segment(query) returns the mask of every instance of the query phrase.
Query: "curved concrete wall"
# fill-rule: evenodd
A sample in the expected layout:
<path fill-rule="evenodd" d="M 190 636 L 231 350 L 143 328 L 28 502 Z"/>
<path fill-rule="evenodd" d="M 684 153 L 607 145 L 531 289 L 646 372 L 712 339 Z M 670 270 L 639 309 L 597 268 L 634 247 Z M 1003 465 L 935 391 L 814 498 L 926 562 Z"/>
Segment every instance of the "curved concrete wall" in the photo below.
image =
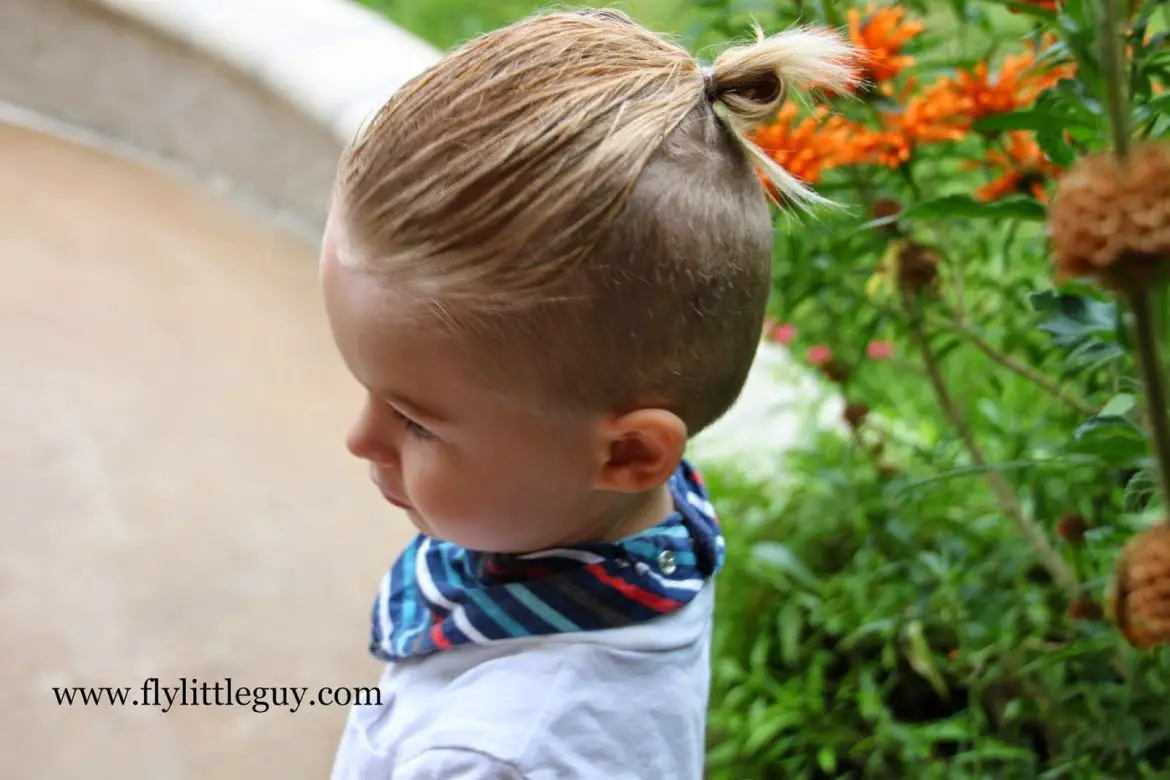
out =
<path fill-rule="evenodd" d="M 0 100 L 85 129 L 181 167 L 200 178 L 225 182 L 241 193 L 288 216 L 310 231 L 322 225 L 338 153 L 366 116 L 395 88 L 438 56 L 432 49 L 360 7 L 336 0 L 8 0 L 0 4 Z"/>

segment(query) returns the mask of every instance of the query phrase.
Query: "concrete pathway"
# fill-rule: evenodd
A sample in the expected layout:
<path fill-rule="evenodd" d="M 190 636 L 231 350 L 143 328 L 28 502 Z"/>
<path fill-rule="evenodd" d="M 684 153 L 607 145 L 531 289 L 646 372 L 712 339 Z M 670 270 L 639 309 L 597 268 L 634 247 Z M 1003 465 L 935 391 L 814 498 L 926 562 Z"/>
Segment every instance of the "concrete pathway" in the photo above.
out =
<path fill-rule="evenodd" d="M 326 705 L 258 714 L 245 707 L 205 707 L 57 706 L 52 686 L 128 686 L 133 697 L 150 676 L 174 686 L 184 677 L 212 683 L 231 677 L 238 686 L 337 686 L 372 685 L 378 668 L 366 653 L 367 610 L 380 575 L 412 529 L 368 484 L 362 466 L 343 449 L 343 434 L 360 398 L 336 356 L 317 300 L 314 249 L 252 221 L 199 191 L 113 157 L 0 124 L 0 377 L 0 691 L 0 777 L 6 780 L 324 778 L 346 710 Z"/>

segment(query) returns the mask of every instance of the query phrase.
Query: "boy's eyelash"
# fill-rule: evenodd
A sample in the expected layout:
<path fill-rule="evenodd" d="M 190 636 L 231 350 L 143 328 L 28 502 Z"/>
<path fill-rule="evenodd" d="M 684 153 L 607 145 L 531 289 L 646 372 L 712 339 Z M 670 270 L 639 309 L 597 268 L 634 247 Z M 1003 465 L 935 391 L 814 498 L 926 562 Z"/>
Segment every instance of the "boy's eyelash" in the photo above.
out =
<path fill-rule="evenodd" d="M 400 420 L 411 434 L 423 438 L 434 438 L 434 434 L 428 429 L 424 427 L 392 407 L 394 413 Z"/>

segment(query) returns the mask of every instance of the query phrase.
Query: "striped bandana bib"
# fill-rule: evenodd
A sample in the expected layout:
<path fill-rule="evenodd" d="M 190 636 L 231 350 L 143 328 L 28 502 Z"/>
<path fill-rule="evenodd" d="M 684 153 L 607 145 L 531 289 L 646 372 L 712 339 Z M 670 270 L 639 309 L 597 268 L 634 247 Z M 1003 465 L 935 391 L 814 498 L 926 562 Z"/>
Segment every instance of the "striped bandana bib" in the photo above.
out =
<path fill-rule="evenodd" d="M 422 656 L 466 644 L 483 644 L 504 639 L 606 629 L 640 623 L 685 607 L 722 565 L 725 545 L 716 516 L 698 473 L 685 461 L 671 478 L 669 486 L 676 511 L 657 526 L 614 543 L 591 543 L 524 554 L 480 553 L 421 535 L 411 542 L 384 577 L 372 611 L 371 654 L 384 661 L 395 661 Z"/>

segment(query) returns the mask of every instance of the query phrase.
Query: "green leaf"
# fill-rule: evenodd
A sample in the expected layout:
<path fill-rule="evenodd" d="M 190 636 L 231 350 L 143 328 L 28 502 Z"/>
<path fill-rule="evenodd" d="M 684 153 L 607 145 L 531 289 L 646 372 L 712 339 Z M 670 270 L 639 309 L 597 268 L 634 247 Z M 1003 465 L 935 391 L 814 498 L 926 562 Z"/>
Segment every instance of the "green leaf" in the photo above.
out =
<path fill-rule="evenodd" d="M 765 633 L 758 634 L 749 654 L 748 663 L 750 670 L 757 671 L 767 669 L 769 665 L 769 657 L 771 648 L 771 644 L 769 635 Z"/>
<path fill-rule="evenodd" d="M 816 590 L 820 585 L 814 574 L 804 565 L 790 548 L 782 543 L 771 541 L 764 541 L 756 544 L 752 552 L 756 560 L 765 565 L 776 568 L 810 589 Z"/>
<path fill-rule="evenodd" d="M 903 638 L 906 642 L 905 657 L 915 671 L 928 682 L 941 698 L 949 698 L 949 690 L 933 659 L 932 651 L 925 637 L 923 625 L 920 620 L 915 619 L 908 623 L 903 633 Z"/>
<path fill-rule="evenodd" d="M 1165 113 L 1170 109 L 1170 94 L 1163 94 L 1141 105 L 1135 107 L 1132 115 L 1134 124 L 1142 124 Z"/>
<path fill-rule="evenodd" d="M 901 214 L 894 214 L 887 216 L 881 217 L 864 222 L 856 227 L 854 234 L 889 226 L 898 222 L 901 218 Z M 853 234 L 848 237 L 852 238 Z"/>
<path fill-rule="evenodd" d="M 837 766 L 837 759 L 835 751 L 829 746 L 822 746 L 819 750 L 817 756 L 818 765 L 822 771 L 832 774 L 836 772 Z"/>
<path fill-rule="evenodd" d="M 1042 151 L 1055 165 L 1067 169 L 1073 165 L 1078 156 L 1076 150 L 1065 140 L 1062 128 L 1049 126 L 1041 128 L 1036 132 L 1036 140 Z"/>
<path fill-rule="evenodd" d="M 1095 368 L 1107 362 L 1124 356 L 1125 352 L 1121 346 L 1115 343 L 1106 342 L 1096 338 L 1089 338 L 1084 340 L 1073 349 L 1068 355 L 1068 363 L 1072 365 L 1089 368 Z"/>
<path fill-rule="evenodd" d="M 1157 483 L 1151 471 L 1147 469 L 1143 469 L 1133 476 L 1125 485 L 1123 501 L 1125 510 L 1129 512 L 1141 512 L 1147 507 L 1157 491 Z"/>
<path fill-rule="evenodd" d="M 920 202 L 905 211 L 903 215 L 905 219 L 957 218 L 978 219 L 1019 219 L 1035 221 L 1042 221 L 1047 217 L 1044 205 L 1032 198 L 1024 196 L 1015 196 L 989 202 L 982 202 L 968 195 L 953 194 Z"/>
<path fill-rule="evenodd" d="M 1108 401 L 1101 409 L 1098 413 L 1098 417 L 1125 417 L 1135 408 L 1136 404 L 1135 398 L 1132 394 L 1124 393 L 1120 393 Z"/>
<path fill-rule="evenodd" d="M 1105 110 L 1101 102 L 1084 83 L 1077 79 L 1066 79 L 1061 80 L 1052 88 L 1044 93 L 1038 101 L 1042 104 L 1046 104 L 1050 101 L 1060 101 L 1065 109 L 1077 112 L 1082 112 L 1088 116 L 1099 119 L 1104 117 Z"/>
<path fill-rule="evenodd" d="M 1055 12 L 1018 0 L 989 0 L 992 4 L 1001 6 L 1015 13 L 1032 17 L 1044 20 L 1050 23 L 1056 18 Z"/>
<path fill-rule="evenodd" d="M 1170 135 L 1170 113 L 1157 116 L 1153 121 L 1149 129 L 1147 137 L 1157 139 Z M 1167 72 L 1167 79 L 1170 80 L 1170 72 Z"/>
<path fill-rule="evenodd" d="M 1129 432 L 1140 439 L 1140 433 L 1124 417 L 1100 414 L 1091 418 L 1076 428 L 1073 433 L 1074 439 L 1082 440 L 1092 435 L 1099 434 L 1104 430 L 1106 436 L 1116 435 L 1119 431 L 1124 433 Z"/>
<path fill-rule="evenodd" d="M 804 720 L 803 713 L 797 712 L 773 712 L 768 713 L 765 720 L 752 730 L 743 746 L 743 752 L 750 755 L 757 752 L 768 745 L 784 730 L 800 726 Z"/>
<path fill-rule="evenodd" d="M 779 622 L 781 659 L 786 665 L 793 666 L 799 658 L 800 642 L 804 625 L 804 616 L 802 611 L 796 603 L 789 602 L 780 610 Z"/>
<path fill-rule="evenodd" d="M 1093 127 L 1094 125 L 1084 121 L 1083 117 L 1078 117 L 1074 112 L 1066 111 L 1055 112 L 1050 108 L 1032 107 L 1006 113 L 987 116 L 975 122 L 972 128 L 980 132 L 1023 130 L 1037 131 L 1048 129 L 1068 129 L 1072 126 Z"/>
<path fill-rule="evenodd" d="M 1070 447 L 1072 451 L 1089 453 L 1112 465 L 1119 467 L 1132 467 L 1138 464 L 1147 456 L 1149 448 L 1142 434 L 1124 418 L 1100 415 L 1087 421 L 1076 429 L 1073 434 L 1073 442 Z"/>
<path fill-rule="evenodd" d="M 1032 767 L 1036 761 L 1036 755 L 1033 751 L 987 740 L 981 740 L 978 746 L 957 755 L 953 760 L 953 764 L 957 766 L 991 760 L 996 760 L 1002 762 L 1022 763 Z"/>
<path fill-rule="evenodd" d="M 1095 299 L 1090 297 L 1046 290 L 1029 296 L 1029 301 L 1036 312 L 1052 315 L 1038 324 L 1038 328 L 1050 334 L 1058 345 L 1072 347 L 1077 345 L 1086 338 L 1095 334 L 1110 333 L 1114 331 L 1117 309 L 1115 303 Z"/>
<path fill-rule="evenodd" d="M 887 711 L 874 677 L 874 671 L 869 668 L 860 669 L 859 686 L 857 697 L 858 707 L 863 718 L 870 722 L 874 722 L 884 715 Z"/>
<path fill-rule="evenodd" d="M 842 647 L 850 649 L 863 639 L 875 635 L 884 639 L 892 635 L 896 626 L 894 620 L 887 618 L 883 618 L 861 625 L 842 640 Z"/>
<path fill-rule="evenodd" d="M 1034 131 L 1050 125 L 1054 122 L 1054 118 L 1051 114 L 1038 111 L 1034 107 L 1001 114 L 997 114 L 981 118 L 973 124 L 973 129 L 978 132 L 990 132 L 1020 130 L 1030 130 Z"/>
<path fill-rule="evenodd" d="M 918 729 L 919 733 L 932 742 L 961 742 L 971 739 L 971 725 L 965 716 L 961 715 L 946 719 L 925 724 Z"/>

